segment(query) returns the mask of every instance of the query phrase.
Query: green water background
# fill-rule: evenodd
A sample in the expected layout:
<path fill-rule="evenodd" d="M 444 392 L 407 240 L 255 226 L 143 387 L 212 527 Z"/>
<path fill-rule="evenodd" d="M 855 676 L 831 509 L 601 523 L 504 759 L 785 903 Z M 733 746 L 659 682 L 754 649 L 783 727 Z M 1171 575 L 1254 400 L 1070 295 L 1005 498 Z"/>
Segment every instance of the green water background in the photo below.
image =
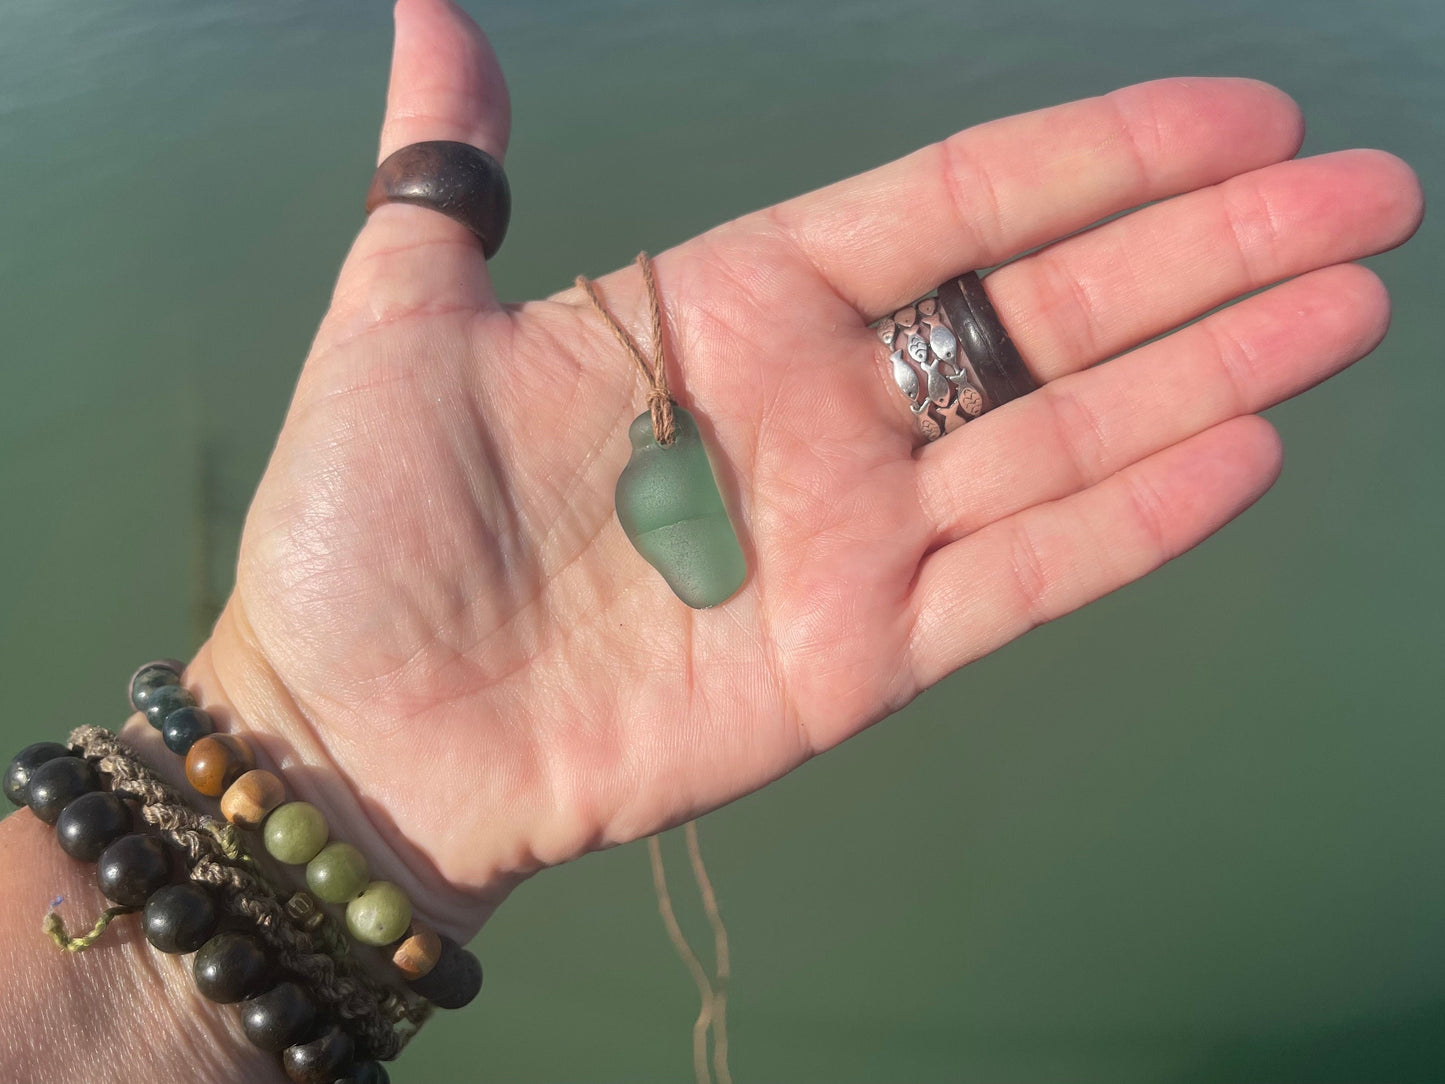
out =
<path fill-rule="evenodd" d="M 886 723 L 701 826 L 734 945 L 733 1072 L 744 1081 L 1416 1081 L 1445 1079 L 1445 806 L 1442 802 L 1442 469 L 1441 230 L 1434 220 L 1407 249 L 1373 261 L 1395 296 L 1395 329 L 1373 359 L 1270 415 L 1288 446 L 1282 481 L 1245 519 L 1163 572 L 968 668 Z M 387 76 L 389 9 L 353 0 L 0 0 L 0 665 L 4 748 L 121 716 L 123 678 L 138 659 L 193 649 L 195 620 L 226 591 L 239 523 L 360 210 Z M 1445 163 L 1445 6 L 1434 0 L 1319 0 L 918 2 L 473 0 L 467 5 L 490 32 L 513 88 L 515 220 L 494 274 L 503 297 L 530 297 L 673 243 L 720 220 L 864 168 L 974 122 L 1167 74 L 1241 74 L 1273 80 L 1306 107 L 1309 153 L 1364 144 L 1409 158 L 1438 199 Z M 398 1081 L 687 1080 L 695 993 L 660 929 L 640 844 L 545 874 L 521 889 L 478 938 L 489 985 L 473 1009 L 441 1019 L 399 1064 Z M 700 942 L 706 930 L 680 876 L 684 921 Z"/>

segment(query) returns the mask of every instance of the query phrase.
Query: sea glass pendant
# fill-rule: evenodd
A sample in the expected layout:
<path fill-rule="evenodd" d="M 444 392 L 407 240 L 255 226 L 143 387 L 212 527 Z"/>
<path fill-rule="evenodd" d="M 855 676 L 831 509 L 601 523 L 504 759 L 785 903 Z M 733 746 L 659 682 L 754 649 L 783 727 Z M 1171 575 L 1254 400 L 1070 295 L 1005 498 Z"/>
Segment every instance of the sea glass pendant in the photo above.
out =
<path fill-rule="evenodd" d="M 634 547 L 663 577 L 678 597 L 691 608 L 703 609 L 723 603 L 739 590 L 746 576 L 745 558 L 725 507 L 695 420 L 685 409 L 674 407 L 676 437 L 670 445 L 660 445 L 655 437 L 649 412 L 638 415 L 628 430 L 633 452 L 616 485 L 616 507 L 619 521 Z"/>

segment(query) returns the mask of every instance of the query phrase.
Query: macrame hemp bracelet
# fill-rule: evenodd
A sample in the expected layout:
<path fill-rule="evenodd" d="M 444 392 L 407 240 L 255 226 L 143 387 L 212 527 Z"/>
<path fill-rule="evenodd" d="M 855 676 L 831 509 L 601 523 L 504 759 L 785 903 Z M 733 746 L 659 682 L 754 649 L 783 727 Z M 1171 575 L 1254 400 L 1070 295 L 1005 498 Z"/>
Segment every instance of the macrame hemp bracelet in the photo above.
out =
<path fill-rule="evenodd" d="M 286 786 L 276 774 L 255 767 L 255 754 L 237 734 L 215 734 L 211 717 L 181 683 L 182 663 L 164 658 L 142 665 L 132 676 L 128 686 L 129 704 L 159 730 L 168 749 L 185 759 L 186 779 L 199 794 L 220 800 L 220 813 L 235 827 L 259 832 L 267 854 L 285 865 L 305 867 L 305 880 L 312 894 L 329 903 L 345 907 L 345 928 L 359 943 L 385 949 L 410 991 L 445 1009 L 461 1008 L 474 998 L 482 985 L 482 970 L 477 958 L 455 941 L 412 919 L 412 904 L 404 891 L 392 882 L 370 879 L 366 857 L 350 843 L 330 840 L 328 823 L 320 810 L 305 801 L 286 801 Z"/>

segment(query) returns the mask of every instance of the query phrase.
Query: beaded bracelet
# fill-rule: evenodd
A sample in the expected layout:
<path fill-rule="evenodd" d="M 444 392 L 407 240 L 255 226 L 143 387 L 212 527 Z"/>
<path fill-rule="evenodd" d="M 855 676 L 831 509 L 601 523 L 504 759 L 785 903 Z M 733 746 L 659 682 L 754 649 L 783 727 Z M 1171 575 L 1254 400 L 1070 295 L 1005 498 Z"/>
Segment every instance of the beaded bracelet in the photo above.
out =
<path fill-rule="evenodd" d="M 51 935 L 68 948 L 86 948 L 116 915 L 141 911 L 144 934 L 153 947 L 168 954 L 196 953 L 192 969 L 199 991 L 213 1002 L 240 1002 L 243 1031 L 257 1048 L 280 1054 L 283 1071 L 298 1084 L 333 1081 L 349 1084 L 384 1084 L 390 1077 L 363 1044 L 370 1038 L 382 1057 L 394 1057 L 401 1044 L 393 1028 L 378 1035 L 362 1028 L 362 1045 L 352 1035 L 358 1023 L 342 1004 L 339 1015 L 350 1027 L 323 1019 L 317 1008 L 317 991 L 336 994 L 341 982 L 325 983 L 326 969 L 301 956 L 281 954 L 295 978 L 306 980 L 305 970 L 323 978 L 305 987 L 281 975 L 274 958 L 262 948 L 260 934 L 284 944 L 272 929 L 248 909 L 233 906 L 240 899 L 255 904 L 255 893 L 223 893 L 223 901 L 241 922 L 241 929 L 226 928 L 209 885 L 196 877 L 209 871 L 204 855 L 188 855 L 192 880 L 175 883 L 183 852 L 195 850 L 198 834 L 172 791 L 146 771 L 108 732 L 89 726 L 73 733 L 71 747 L 45 741 L 25 748 L 10 763 L 4 775 L 4 794 L 14 805 L 28 805 L 40 820 L 54 825 L 61 848 L 78 860 L 97 863 L 100 889 L 113 903 L 88 937 L 67 940 L 57 918 Z M 127 798 L 141 800 L 141 820 L 164 829 L 169 841 L 141 831 Z"/>
<path fill-rule="evenodd" d="M 454 941 L 411 919 L 412 904 L 402 889 L 390 882 L 370 879 L 366 857 L 352 844 L 329 840 L 329 826 L 319 809 L 304 801 L 285 801 L 285 786 L 275 774 L 255 767 L 255 755 L 247 743 L 235 734 L 215 734 L 212 718 L 181 683 L 182 664 L 173 658 L 147 662 L 134 672 L 127 687 L 130 705 L 160 731 L 167 748 L 185 759 L 186 779 L 197 792 L 220 801 L 220 813 L 235 827 L 260 833 L 265 850 L 283 865 L 305 866 L 305 881 L 311 893 L 325 902 L 345 907 L 346 927 L 357 941 L 377 948 L 390 947 L 392 962 L 413 991 L 445 1009 L 460 1008 L 476 997 L 482 983 L 482 968 L 475 956 Z"/>

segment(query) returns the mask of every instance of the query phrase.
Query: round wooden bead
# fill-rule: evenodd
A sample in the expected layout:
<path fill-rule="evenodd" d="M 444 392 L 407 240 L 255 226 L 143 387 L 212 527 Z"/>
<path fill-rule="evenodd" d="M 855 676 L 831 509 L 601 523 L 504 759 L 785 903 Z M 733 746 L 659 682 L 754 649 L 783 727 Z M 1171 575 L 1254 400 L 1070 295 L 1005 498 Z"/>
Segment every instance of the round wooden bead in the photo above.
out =
<path fill-rule="evenodd" d="M 369 869 L 365 856 L 353 845 L 339 841 L 326 844 L 308 863 L 306 869 L 307 888 L 322 901 L 340 904 L 349 902 L 365 889 L 369 881 Z"/>
<path fill-rule="evenodd" d="M 333 1025 L 317 1037 L 305 1043 L 288 1046 L 282 1056 L 282 1065 L 289 1079 L 297 1084 L 329 1084 L 353 1060 L 355 1049 L 353 1039 L 338 1027 Z"/>
<path fill-rule="evenodd" d="M 144 904 L 143 925 L 146 938 L 158 950 L 172 954 L 190 953 L 200 948 L 214 933 L 218 919 L 216 908 L 210 893 L 198 884 L 188 882 L 164 886 L 154 892 Z"/>
<path fill-rule="evenodd" d="M 173 752 L 179 755 L 186 755 L 197 740 L 212 733 L 214 726 L 211 716 L 200 707 L 183 707 L 167 715 L 162 726 L 162 736 L 165 744 Z"/>
<path fill-rule="evenodd" d="M 93 791 L 79 796 L 66 805 L 56 822 L 57 839 L 62 849 L 72 857 L 84 862 L 94 862 L 109 844 L 133 829 L 131 810 L 120 797 L 113 793 L 104 791 Z"/>
<path fill-rule="evenodd" d="M 31 773 L 27 788 L 27 803 L 34 814 L 47 824 L 54 824 L 65 806 L 80 795 L 97 789 L 99 780 L 94 768 L 88 762 L 75 757 L 67 756 L 53 758 L 37 766 Z"/>
<path fill-rule="evenodd" d="M 311 999 L 297 984 L 288 981 L 280 983 L 264 993 L 242 1002 L 242 1026 L 249 1040 L 260 1049 L 274 1053 L 311 1037 L 316 1019 L 316 1009 Z"/>
<path fill-rule="evenodd" d="M 196 791 L 207 796 L 217 798 L 242 775 L 255 767 L 254 753 L 245 741 L 235 735 L 214 733 L 196 740 L 187 753 L 185 767 L 187 779 Z"/>
<path fill-rule="evenodd" d="M 170 849 L 157 837 L 139 834 L 122 835 L 100 853 L 97 868 L 99 887 L 107 898 L 123 906 L 138 907 L 143 905 L 151 894 L 169 882 L 176 869 L 176 862 Z"/>
<path fill-rule="evenodd" d="M 365 944 L 379 946 L 390 944 L 402 936 L 410 924 L 412 907 L 408 898 L 402 889 L 389 881 L 371 881 L 364 890 L 347 905 L 346 914 L 347 926 L 353 937 Z"/>
<path fill-rule="evenodd" d="M 46 741 L 34 743 L 24 748 L 10 761 L 4 776 L 4 792 L 7 799 L 17 807 L 27 804 L 27 789 L 31 774 L 39 765 L 58 757 L 72 755 L 67 747 L 58 743 Z"/>
<path fill-rule="evenodd" d="M 172 712 L 184 707 L 193 707 L 197 705 L 194 695 L 179 685 L 166 685 L 156 688 L 148 698 L 144 712 L 148 722 L 157 730 L 161 730 L 168 715 Z"/>
<path fill-rule="evenodd" d="M 128 698 L 133 711 L 144 712 L 154 691 L 165 686 L 176 686 L 181 684 L 181 674 L 185 666 L 176 659 L 161 659 L 145 663 L 133 673 L 128 684 Z"/>
<path fill-rule="evenodd" d="M 324 846 L 328 837 L 328 826 L 322 813 L 308 802 L 293 801 L 278 806 L 266 819 L 263 832 L 265 849 L 279 861 L 292 865 L 308 863 Z"/>
<path fill-rule="evenodd" d="M 277 776 L 262 769 L 254 769 L 244 773 L 224 791 L 220 803 L 221 812 L 231 824 L 244 829 L 257 829 L 271 812 L 284 800 L 285 793 L 283 784 Z"/>
<path fill-rule="evenodd" d="M 427 974 L 435 967 L 441 952 L 441 942 L 438 933 L 419 923 L 413 922 L 411 929 L 395 950 L 392 958 L 394 964 L 405 980 L 415 980 Z"/>
<path fill-rule="evenodd" d="M 268 986 L 273 973 L 270 961 L 256 938 L 249 934 L 234 932 L 223 932 L 212 937 L 198 950 L 193 962 L 193 974 L 198 989 L 205 997 L 214 1002 L 229 1004 L 254 996 Z"/>
<path fill-rule="evenodd" d="M 428 974 L 409 983 L 410 988 L 440 1008 L 449 1009 L 459 1008 L 469 1003 L 479 992 L 483 979 L 482 968 L 476 957 L 449 937 L 441 936 L 442 950 L 437 963 Z"/>

